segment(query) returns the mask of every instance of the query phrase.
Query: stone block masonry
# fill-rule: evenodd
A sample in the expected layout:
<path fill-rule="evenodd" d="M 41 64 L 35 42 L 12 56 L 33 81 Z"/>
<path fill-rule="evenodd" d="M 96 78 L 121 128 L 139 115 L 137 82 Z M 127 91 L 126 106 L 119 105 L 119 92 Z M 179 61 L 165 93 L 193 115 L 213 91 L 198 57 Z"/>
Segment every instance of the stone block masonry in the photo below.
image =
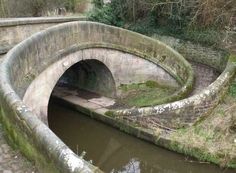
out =
<path fill-rule="evenodd" d="M 78 16 L 80 17 L 47 17 L 27 18 L 17 18 L 1 19 L 0 22 L 0 58 L 5 54 L 13 47 L 20 42 L 29 37 L 33 34 L 55 25 L 62 23 L 74 21 L 79 21 L 86 20 L 86 18 L 82 16 Z"/>
<path fill-rule="evenodd" d="M 131 119 L 133 122 L 138 123 L 145 121 L 150 121 L 155 122 L 161 126 L 166 126 L 166 127 L 174 129 L 186 127 L 192 125 L 211 112 L 214 107 L 218 104 L 227 91 L 230 83 L 234 78 L 236 67 L 234 63 L 230 59 L 226 68 L 222 74 L 209 86 L 200 92 L 188 98 L 170 103 L 156 106 L 152 107 L 142 108 L 137 108 L 122 110 L 116 110 L 109 113 L 121 118 L 123 117 Z M 145 125 L 150 127 L 148 123 Z"/>

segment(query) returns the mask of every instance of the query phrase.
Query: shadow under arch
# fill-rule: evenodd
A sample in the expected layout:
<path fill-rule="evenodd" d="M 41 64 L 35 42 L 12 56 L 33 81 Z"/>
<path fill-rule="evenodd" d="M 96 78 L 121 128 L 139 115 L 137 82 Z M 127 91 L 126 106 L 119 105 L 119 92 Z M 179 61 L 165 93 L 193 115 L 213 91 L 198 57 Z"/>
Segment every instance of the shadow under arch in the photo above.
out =
<path fill-rule="evenodd" d="M 114 78 L 109 68 L 102 62 L 98 60 L 94 59 L 85 59 L 87 60 L 82 60 L 73 65 L 61 76 L 56 85 L 60 86 L 64 86 L 71 87 L 81 90 L 85 90 L 91 92 L 104 96 L 112 98 L 116 98 L 116 86 Z"/>
<path fill-rule="evenodd" d="M 48 125 L 48 108 L 50 97 L 55 86 L 57 85 L 58 81 L 62 82 L 62 81 L 66 82 L 72 86 L 81 89 L 85 89 L 91 92 L 97 93 L 97 94 L 111 97 L 115 97 L 116 93 L 116 85 L 112 73 L 108 67 L 102 61 L 95 59 L 89 58 L 91 59 L 83 59 L 80 53 L 75 56 L 66 57 L 56 62 L 50 66 L 37 77 L 31 84 L 28 88 L 24 96 L 23 100 L 27 106 L 31 107 L 32 111 L 46 124 Z M 80 80 L 80 82 L 75 83 L 76 80 Z M 91 78 L 93 80 L 91 83 Z M 81 80 L 85 79 L 85 81 Z"/>

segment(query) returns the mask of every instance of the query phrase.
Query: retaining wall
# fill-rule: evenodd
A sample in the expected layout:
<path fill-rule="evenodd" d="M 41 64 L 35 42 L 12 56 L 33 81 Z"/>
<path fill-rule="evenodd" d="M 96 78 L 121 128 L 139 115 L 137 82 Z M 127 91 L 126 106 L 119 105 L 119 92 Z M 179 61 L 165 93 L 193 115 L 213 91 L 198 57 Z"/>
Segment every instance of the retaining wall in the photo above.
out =
<path fill-rule="evenodd" d="M 153 38 L 156 38 L 175 49 L 189 61 L 203 64 L 213 68 L 219 72 L 225 71 L 224 70 L 227 64 L 229 54 L 224 50 L 214 49 L 211 47 L 202 46 L 202 45 L 190 42 L 191 41 L 184 41 L 173 37 L 160 35 L 154 35 Z"/>
<path fill-rule="evenodd" d="M 231 80 L 233 80 L 235 76 L 236 68 L 234 60 L 236 58 L 229 58 L 228 62 L 225 69 L 221 74 L 216 80 L 216 81 L 200 92 L 188 98 L 170 103 L 156 106 L 152 107 L 140 108 L 135 108 L 123 110 L 118 110 L 110 111 L 109 114 L 121 118 L 130 119 L 128 120 L 138 124 L 142 124 L 145 127 L 151 128 L 160 127 L 165 127 L 173 129 L 186 127 L 192 125 L 210 113 L 216 105 L 218 105 L 221 99 L 225 94 L 228 90 Z"/>
<path fill-rule="evenodd" d="M 141 126 L 153 128 L 158 127 L 165 127 L 175 129 L 189 126 L 195 123 L 202 118 L 210 113 L 213 109 L 219 103 L 221 99 L 228 90 L 229 84 L 235 75 L 235 61 L 233 57 L 229 58 L 230 55 L 225 51 L 221 50 L 215 50 L 211 48 L 204 47 L 199 44 L 194 44 L 190 42 L 185 42 L 181 40 L 172 37 L 164 36 L 160 36 L 156 35 L 154 37 L 159 39 L 177 50 L 182 54 L 183 54 L 188 61 L 193 62 L 200 63 L 206 65 L 215 69 L 216 71 L 221 73 L 217 80 L 200 92 L 197 92 L 197 94 L 192 95 L 188 98 L 171 103 L 162 105 L 155 106 L 151 108 L 138 108 L 123 110 L 115 110 L 108 113 L 123 118 L 136 123 L 144 122 Z"/>

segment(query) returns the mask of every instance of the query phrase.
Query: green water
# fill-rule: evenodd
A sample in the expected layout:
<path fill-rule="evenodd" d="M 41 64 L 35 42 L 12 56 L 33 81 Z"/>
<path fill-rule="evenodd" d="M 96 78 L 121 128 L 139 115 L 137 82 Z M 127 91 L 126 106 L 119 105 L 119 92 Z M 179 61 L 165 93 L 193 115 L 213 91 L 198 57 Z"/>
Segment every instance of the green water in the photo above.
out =
<path fill-rule="evenodd" d="M 51 101 L 49 107 L 49 126 L 74 152 L 80 154 L 84 151 L 86 151 L 85 160 L 92 160 L 94 164 L 107 173 L 231 173 L 236 172 L 233 170 L 223 170 L 214 165 L 206 163 L 200 163 L 192 159 L 161 148 L 126 134 L 104 124 L 94 120 L 81 113 L 69 109 L 61 105 L 59 105 Z"/>

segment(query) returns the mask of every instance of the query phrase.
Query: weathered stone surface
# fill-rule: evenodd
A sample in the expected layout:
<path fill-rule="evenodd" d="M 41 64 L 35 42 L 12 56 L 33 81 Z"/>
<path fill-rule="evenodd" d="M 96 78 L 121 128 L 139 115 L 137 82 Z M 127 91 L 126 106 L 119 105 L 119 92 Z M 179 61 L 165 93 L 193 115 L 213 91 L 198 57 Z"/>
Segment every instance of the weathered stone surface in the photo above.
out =
<path fill-rule="evenodd" d="M 115 102 L 114 99 L 112 99 L 105 97 L 101 96 L 103 97 L 97 98 L 89 99 L 90 102 L 97 104 L 103 107 L 108 107 L 114 105 Z"/>
<path fill-rule="evenodd" d="M 38 165 L 45 169 L 44 172 L 79 172 L 83 171 L 88 172 L 101 172 L 100 170 L 78 157 L 40 121 L 36 117 L 30 110 L 31 108 L 26 107 L 21 100 L 26 90 L 34 78 L 35 78 L 50 65 L 66 56 L 79 50 L 84 49 L 100 47 L 119 50 L 128 53 L 136 55 L 158 64 L 174 77 L 182 86 L 180 93 L 185 93 L 190 91 L 193 80 L 192 68 L 183 57 L 173 50 L 160 42 L 156 41 L 144 36 L 125 30 L 96 23 L 84 22 L 73 22 L 75 23 L 62 24 L 35 35 L 25 41 L 20 43 L 7 54 L 6 59 L 2 64 L 0 70 L 1 99 L 2 115 L 5 124 L 9 130 L 14 129 L 14 134 L 9 132 L 20 148 L 29 158 L 34 159 Z M 67 68 L 68 62 L 65 62 L 62 71 Z M 26 151 L 26 146 L 31 149 Z M 15 132 L 19 135 L 14 136 Z M 50 81 L 49 77 L 47 80 Z M 48 164 L 51 166 L 46 166 Z"/>
<path fill-rule="evenodd" d="M 26 79 L 24 80 L 15 81 L 15 84 L 19 86 L 27 85 L 27 82 L 29 82 L 43 70 L 44 66 L 48 66 L 53 61 L 65 55 L 62 54 L 68 54 L 71 50 L 71 53 L 77 49 L 82 49 L 92 47 L 107 47 L 120 50 L 134 54 L 136 54 L 147 59 L 148 60 L 158 64 L 173 76 L 180 83 L 184 85 L 181 92 L 184 93 L 191 89 L 192 82 L 193 78 L 192 73 L 191 75 L 192 70 L 190 66 L 186 61 L 181 61 L 184 59 L 178 54 L 173 53 L 175 52 L 170 53 L 169 48 L 157 42 L 160 47 L 154 47 L 154 40 L 149 40 L 146 45 L 143 42 L 144 38 L 137 34 L 137 38 L 132 33 L 129 37 L 123 36 L 119 36 L 124 34 L 128 35 L 129 31 L 127 34 L 122 30 L 118 30 L 117 33 L 108 33 L 112 31 L 112 26 L 111 28 L 102 30 L 106 26 L 100 25 L 97 29 L 95 23 L 87 25 L 85 21 L 78 29 L 75 24 L 73 27 L 71 27 L 75 29 L 71 31 L 72 33 L 66 32 L 62 32 L 58 38 L 56 33 L 55 35 L 45 32 L 45 37 L 37 36 L 41 38 L 42 43 L 36 42 L 32 51 L 25 51 L 26 55 L 23 61 L 30 62 L 29 66 L 25 70 L 24 75 Z M 77 45 L 76 36 L 72 37 L 73 33 L 81 33 L 79 38 L 80 42 L 84 42 L 87 44 L 83 45 Z M 15 67 L 12 74 L 16 73 L 19 69 L 20 62 L 15 61 Z M 105 33 L 106 37 L 99 37 L 97 30 Z M 24 90 L 20 91 L 21 87 L 15 87 L 18 93 L 23 92 L 21 95 L 22 97 L 24 93 Z M 53 45 L 46 45 L 50 42 L 56 42 L 61 44 Z M 45 63 L 38 67 L 35 64 L 43 61 Z M 122 46 L 119 45 L 119 41 L 122 42 Z M 159 54 L 165 54 L 162 58 Z M 37 68 L 32 69 L 32 67 L 30 64 Z M 90 41 L 88 44 L 86 41 L 86 39 Z M 55 26 L 52 31 L 57 29 Z M 126 40 L 122 40 L 122 38 L 126 38 Z M 36 52 L 38 56 L 34 56 Z M 131 40 L 136 39 L 136 42 Z M 47 47 L 47 50 L 42 48 Z M 84 35 L 83 32 L 87 32 Z M 168 57 L 167 54 L 171 54 Z M 103 40 L 101 43 L 101 38 Z M 147 50 L 150 45 L 149 50 Z M 87 38 L 83 38 L 84 37 L 89 37 Z M 95 43 L 98 41 L 99 43 Z M 52 53 L 52 55 L 48 55 Z M 175 60 L 179 59 L 179 61 Z M 179 57 L 176 59 L 174 58 Z"/>
<path fill-rule="evenodd" d="M 204 89 L 208 87 L 209 85 L 215 81 L 220 74 L 216 69 L 206 65 L 199 63 L 194 62 L 190 62 L 193 68 L 195 76 L 195 81 L 192 92 L 190 95 L 192 95 L 196 94 L 200 92 Z"/>
<path fill-rule="evenodd" d="M 27 18 L 19 18 L 1 19 L 0 22 L 0 54 L 3 53 L 7 53 L 8 49 L 9 50 L 15 45 L 21 41 L 22 41 L 30 36 L 35 33 L 43 30 L 52 26 L 56 25 L 60 23 L 75 21 L 81 20 L 85 20 L 85 17 L 81 16 L 79 17 L 47 17 Z"/>
<path fill-rule="evenodd" d="M 107 50 L 103 48 L 94 48 L 92 49 L 87 49 L 76 52 L 64 57 L 60 60 L 53 64 L 40 74 L 31 84 L 27 89 L 23 99 L 24 103 L 42 120 L 47 124 L 47 116 L 48 104 L 51 93 L 54 87 L 64 72 L 74 64 L 81 61 L 92 60 L 98 60 L 103 63 L 111 71 L 106 71 L 106 73 L 111 73 L 113 79 L 114 77 L 115 86 L 114 90 L 116 91 L 121 84 L 134 83 L 139 83 L 144 82 L 148 80 L 152 80 L 156 81 L 161 84 L 168 86 L 178 86 L 178 83 L 164 70 L 158 66 L 148 61 L 129 54 L 118 51 L 112 50 Z M 105 83 L 100 86 L 94 82 L 94 91 L 98 92 L 100 87 L 104 88 L 109 85 L 109 81 L 107 81 L 105 75 L 103 71 L 101 71 L 103 67 L 97 67 L 93 64 L 93 68 L 100 68 L 101 73 L 97 73 L 100 77 L 100 81 L 104 79 L 107 83 Z M 77 85 L 79 86 L 83 86 L 83 81 Z M 96 72 L 89 68 L 93 75 Z M 75 74 L 79 78 L 80 74 Z M 75 81 L 80 81 L 83 79 L 79 79 Z M 87 62 L 87 66 L 90 64 Z M 119 93 L 116 93 L 117 96 Z"/>
<path fill-rule="evenodd" d="M 77 156 L 57 137 L 49 130 L 47 126 L 40 121 L 31 113 L 27 107 L 25 107 L 19 99 L 18 94 L 14 95 L 12 91 L 12 87 L 5 85 L 4 79 L 3 75 L 7 74 L 6 71 L 10 73 L 14 71 L 14 69 L 10 69 L 11 72 L 5 69 L 3 63 L 2 66 L 4 68 L 0 68 L 2 77 L 1 80 L 1 109 L 1 118 L 9 136 L 9 139 L 23 151 L 26 156 L 32 160 L 35 160 L 37 167 L 38 165 L 43 172 L 95 172 L 101 172 L 100 170 Z M 34 78 L 34 75 L 32 73 L 26 75 L 22 80 L 26 84 L 30 82 L 30 79 Z M 24 59 L 19 59 L 21 63 L 15 66 L 18 70 L 22 63 L 24 64 L 25 57 L 21 57 Z M 20 90 L 26 89 L 27 85 L 21 86 L 17 84 L 15 87 L 18 86 Z M 17 78 L 23 73 L 19 71 L 15 77 Z M 36 64 L 32 64 L 31 69 L 35 70 Z M 8 56 L 5 62 L 12 62 Z M 38 63 L 43 66 L 39 68 L 45 67 L 43 62 L 42 65 L 40 60 Z M 20 49 L 18 53 L 22 53 L 22 48 L 19 44 Z M 29 53 L 29 49 L 25 51 Z M 37 50 L 41 53 L 40 49 Z M 11 51 L 14 52 L 14 49 Z M 10 55 L 11 53 L 7 54 Z"/>
<path fill-rule="evenodd" d="M 228 65 L 222 74 L 209 86 L 202 91 L 188 98 L 170 103 L 156 106 L 152 107 L 141 108 L 137 108 L 122 110 L 116 110 L 113 112 L 115 116 L 125 117 L 136 123 L 139 123 L 145 121 L 149 122 L 151 120 L 153 123 L 152 124 L 163 126 L 170 128 L 182 128 L 191 125 L 195 123 L 210 112 L 220 101 L 227 91 L 229 86 L 229 82 L 234 79 L 235 74 L 236 70 L 236 66 L 231 62 L 229 61 Z M 148 122 L 146 126 L 150 127 Z"/>
<path fill-rule="evenodd" d="M 225 68 L 227 64 L 228 56 L 227 57 L 227 52 L 222 50 L 214 50 L 213 48 L 209 47 L 205 47 L 199 44 L 195 44 L 191 42 L 187 41 L 184 41 L 173 37 L 167 36 L 157 35 L 152 36 L 155 38 L 157 38 L 173 48 L 183 55 L 186 59 L 192 62 L 200 63 L 215 68 L 218 72 L 222 72 Z"/>
<path fill-rule="evenodd" d="M 5 55 L 6 54 L 0 54 L 0 64 L 2 62 Z"/>

